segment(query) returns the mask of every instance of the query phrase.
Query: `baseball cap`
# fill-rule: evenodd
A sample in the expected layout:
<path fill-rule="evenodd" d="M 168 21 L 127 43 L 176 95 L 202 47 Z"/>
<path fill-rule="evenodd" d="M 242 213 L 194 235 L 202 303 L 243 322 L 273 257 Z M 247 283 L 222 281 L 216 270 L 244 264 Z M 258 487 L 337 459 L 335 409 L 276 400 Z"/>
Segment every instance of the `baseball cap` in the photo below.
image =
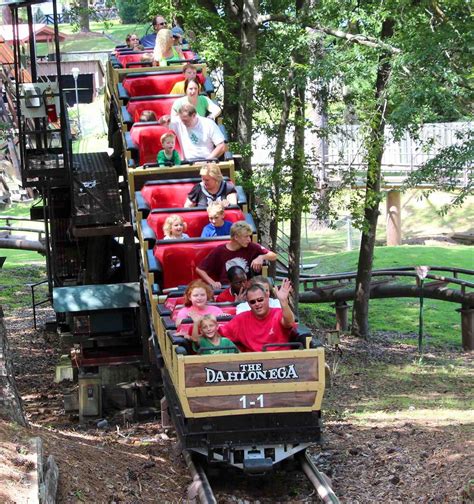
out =
<path fill-rule="evenodd" d="M 171 28 L 172 35 L 173 37 L 178 38 L 183 36 L 184 34 L 184 32 L 182 28 L 178 26 Z"/>

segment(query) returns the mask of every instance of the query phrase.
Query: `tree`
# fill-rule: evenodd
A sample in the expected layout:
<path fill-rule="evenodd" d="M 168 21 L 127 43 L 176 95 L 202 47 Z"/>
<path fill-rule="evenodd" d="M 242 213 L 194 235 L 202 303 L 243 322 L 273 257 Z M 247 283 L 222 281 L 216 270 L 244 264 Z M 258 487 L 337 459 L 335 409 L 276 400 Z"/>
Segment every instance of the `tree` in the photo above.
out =
<path fill-rule="evenodd" d="M 470 7 L 460 0 L 445 1 L 405 0 L 401 1 L 372 2 L 350 3 L 345 10 L 331 1 L 325 2 L 327 13 L 338 25 L 347 27 L 355 37 L 361 34 L 369 41 L 382 39 L 370 52 L 367 44 L 349 49 L 335 39 L 330 58 L 339 62 L 341 87 L 350 88 L 350 103 L 362 128 L 366 133 L 367 184 L 363 201 L 357 201 L 358 194 L 354 193 L 350 207 L 355 221 L 363 232 L 360 252 L 353 317 L 353 333 L 363 336 L 369 335 L 368 318 L 369 294 L 377 218 L 380 199 L 380 162 L 383 151 L 383 129 L 389 123 L 397 137 L 408 131 L 415 137 L 420 126 L 425 122 L 442 119 L 455 120 L 463 117 L 472 92 L 468 78 L 468 48 L 472 41 L 472 32 L 469 28 L 470 18 Z M 354 173 L 349 171 L 347 179 L 349 184 Z M 417 180 L 422 181 L 421 173 Z"/>
<path fill-rule="evenodd" d="M 79 0 L 78 9 L 78 19 L 81 32 L 86 33 L 90 32 L 89 11 L 89 7 L 88 0 Z"/>

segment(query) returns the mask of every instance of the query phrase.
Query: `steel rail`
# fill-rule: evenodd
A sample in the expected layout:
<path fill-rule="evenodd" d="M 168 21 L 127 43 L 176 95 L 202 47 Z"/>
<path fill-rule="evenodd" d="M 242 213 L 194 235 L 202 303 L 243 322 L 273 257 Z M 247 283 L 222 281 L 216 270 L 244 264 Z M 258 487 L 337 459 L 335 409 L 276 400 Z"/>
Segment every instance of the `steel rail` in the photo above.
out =
<path fill-rule="evenodd" d="M 356 277 L 356 272 L 344 272 L 329 274 L 322 274 L 300 273 L 301 283 L 313 281 L 327 281 L 340 278 L 344 279 L 345 278 L 351 279 Z M 429 266 L 430 270 L 428 271 L 444 271 L 452 273 L 456 279 L 458 274 L 474 275 L 474 270 L 461 268 L 436 266 Z M 399 272 L 410 271 L 415 272 L 415 266 L 409 266 L 407 267 L 385 268 L 381 270 L 373 270 L 373 274 L 380 272 Z M 283 278 L 288 272 L 278 270 L 277 274 Z"/>
<path fill-rule="evenodd" d="M 183 450 L 183 455 L 188 468 L 190 471 L 193 479 L 193 483 L 197 488 L 197 493 L 199 500 L 200 504 L 217 504 L 217 501 L 214 495 L 204 470 L 201 465 L 195 463 L 191 454 L 187 450 Z"/>
<path fill-rule="evenodd" d="M 334 281 L 335 280 L 354 280 L 357 276 L 357 272 L 344 272 L 346 273 L 325 274 L 306 277 L 301 277 L 300 283 L 305 284 Z M 417 278 L 417 275 L 413 268 L 395 268 L 393 269 L 388 269 L 374 270 L 372 273 L 372 277 L 384 276 L 391 277 L 410 277 Z M 426 279 L 439 280 L 447 283 L 451 283 L 467 287 L 474 287 L 474 282 L 471 282 L 454 277 L 449 277 L 427 273 Z M 452 273 L 460 273 L 468 275 L 474 275 L 474 271 L 458 269 Z M 449 271 L 450 268 L 441 269 L 440 267 L 432 270 L 441 271 Z"/>
<path fill-rule="evenodd" d="M 316 489 L 321 500 L 326 503 L 335 504 L 339 504 L 340 502 L 332 489 L 326 476 L 321 472 L 318 469 L 305 449 L 304 453 L 298 455 L 298 459 L 301 465 L 301 467 L 306 476 Z"/>

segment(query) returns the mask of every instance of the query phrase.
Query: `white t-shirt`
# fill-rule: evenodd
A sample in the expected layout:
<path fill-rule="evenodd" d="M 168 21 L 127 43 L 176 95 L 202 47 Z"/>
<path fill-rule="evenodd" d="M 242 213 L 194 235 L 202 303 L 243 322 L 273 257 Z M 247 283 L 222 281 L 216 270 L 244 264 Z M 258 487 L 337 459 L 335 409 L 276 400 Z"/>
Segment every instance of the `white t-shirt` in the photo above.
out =
<path fill-rule="evenodd" d="M 224 136 L 216 123 L 212 120 L 196 115 L 198 121 L 194 127 L 188 128 L 184 125 L 178 116 L 172 118 L 169 126 L 176 134 L 179 140 L 185 159 L 205 158 L 209 157 L 214 148 L 225 141 Z"/>
<path fill-rule="evenodd" d="M 238 304 L 236 308 L 236 314 L 239 314 L 248 311 L 250 311 L 250 307 L 247 301 L 242 303 Z M 275 298 L 269 298 L 269 307 L 272 308 L 281 308 L 281 305 L 279 300 Z"/>

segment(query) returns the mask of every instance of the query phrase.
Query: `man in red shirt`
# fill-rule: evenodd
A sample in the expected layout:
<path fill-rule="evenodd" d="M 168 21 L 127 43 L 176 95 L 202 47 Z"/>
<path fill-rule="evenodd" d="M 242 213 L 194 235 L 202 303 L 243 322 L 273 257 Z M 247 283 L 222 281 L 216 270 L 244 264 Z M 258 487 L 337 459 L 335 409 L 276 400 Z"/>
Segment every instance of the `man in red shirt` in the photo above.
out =
<path fill-rule="evenodd" d="M 221 288 L 222 284 L 227 282 L 227 272 L 230 267 L 235 266 L 241 266 L 247 275 L 252 270 L 259 273 L 265 260 L 271 261 L 275 261 L 277 257 L 275 253 L 258 244 L 252 242 L 252 229 L 250 225 L 244 221 L 238 221 L 233 224 L 230 230 L 230 235 L 231 239 L 228 243 L 218 246 L 208 254 L 208 255 L 199 265 L 196 269 L 196 273 L 215 290 Z"/>
<path fill-rule="evenodd" d="M 250 287 L 247 292 L 247 301 L 250 306 L 250 310 L 237 315 L 230 321 L 220 328 L 221 335 L 238 344 L 245 351 L 262 351 L 263 346 L 270 343 L 287 343 L 292 329 L 296 326 L 294 315 L 288 303 L 288 299 L 292 289 L 290 281 L 286 278 L 280 287 L 276 289 L 276 295 L 281 304 L 281 308 L 269 308 L 269 300 L 262 286 L 256 284 Z M 268 351 L 280 350 L 286 347 L 269 347 Z"/>

